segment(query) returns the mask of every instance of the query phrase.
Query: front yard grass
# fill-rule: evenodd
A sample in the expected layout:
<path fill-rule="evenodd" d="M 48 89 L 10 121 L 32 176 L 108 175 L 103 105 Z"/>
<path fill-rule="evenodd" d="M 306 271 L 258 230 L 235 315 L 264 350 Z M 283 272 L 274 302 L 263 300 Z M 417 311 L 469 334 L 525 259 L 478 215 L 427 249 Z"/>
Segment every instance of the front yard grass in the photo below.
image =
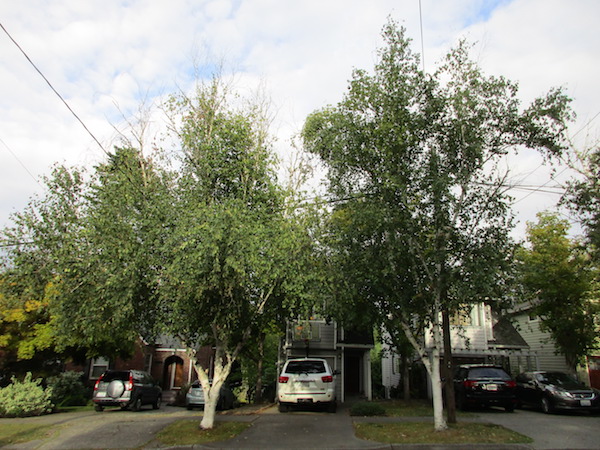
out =
<path fill-rule="evenodd" d="M 156 440 L 165 445 L 170 446 L 190 445 L 222 441 L 230 439 L 235 437 L 251 426 L 251 423 L 243 422 L 217 422 L 212 430 L 201 430 L 199 427 L 199 420 L 195 420 L 183 420 L 175 422 L 167 426 L 156 435 Z"/>
<path fill-rule="evenodd" d="M 388 400 L 372 401 L 382 406 L 385 411 L 385 416 L 392 417 L 433 417 L 433 408 L 429 400 L 417 399 L 408 400 L 408 401 L 398 399 L 394 400 Z M 457 417 L 473 417 L 474 413 L 464 412 L 457 410 Z"/>
<path fill-rule="evenodd" d="M 449 426 L 448 431 L 436 432 L 433 427 L 433 423 L 399 422 L 401 423 L 354 423 L 356 437 L 367 440 L 384 443 L 407 444 L 504 444 L 531 443 L 532 439 L 498 425 L 479 423 L 460 423 Z"/>
<path fill-rule="evenodd" d="M 41 439 L 45 439 L 53 435 L 57 430 L 57 425 L 43 425 L 31 423 L 16 423 L 12 421 L 6 421 L 0 424 L 0 447 Z"/>
<path fill-rule="evenodd" d="M 386 412 L 386 416 L 395 417 L 433 417 L 433 409 L 430 401 L 415 399 L 413 400 L 392 400 L 379 402 Z"/>

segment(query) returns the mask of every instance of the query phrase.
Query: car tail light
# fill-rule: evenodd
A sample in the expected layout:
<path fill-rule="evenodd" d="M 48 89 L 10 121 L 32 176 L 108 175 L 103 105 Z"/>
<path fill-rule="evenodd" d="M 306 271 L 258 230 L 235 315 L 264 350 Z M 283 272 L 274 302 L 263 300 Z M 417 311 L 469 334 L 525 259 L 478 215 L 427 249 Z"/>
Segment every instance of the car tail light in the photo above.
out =
<path fill-rule="evenodd" d="M 102 379 L 102 376 L 100 376 L 95 383 L 94 387 L 94 391 L 97 391 L 100 383 Z"/>
<path fill-rule="evenodd" d="M 477 384 L 477 382 L 473 380 L 464 380 L 463 385 L 466 388 L 472 388 L 476 386 Z"/>
<path fill-rule="evenodd" d="M 322 376 L 321 378 L 323 383 L 329 383 L 333 382 L 333 376 L 329 375 L 325 376 Z"/>
<path fill-rule="evenodd" d="M 280 376 L 278 381 L 280 382 L 278 383 L 287 383 L 289 379 L 289 377 L 285 376 Z"/>
<path fill-rule="evenodd" d="M 515 388 L 516 386 L 516 382 L 514 380 L 510 380 L 505 382 L 506 386 L 506 387 L 511 388 Z"/>
<path fill-rule="evenodd" d="M 125 383 L 125 386 L 127 390 L 131 390 L 133 389 L 134 381 L 133 376 L 130 372 L 129 379 L 129 381 Z"/>

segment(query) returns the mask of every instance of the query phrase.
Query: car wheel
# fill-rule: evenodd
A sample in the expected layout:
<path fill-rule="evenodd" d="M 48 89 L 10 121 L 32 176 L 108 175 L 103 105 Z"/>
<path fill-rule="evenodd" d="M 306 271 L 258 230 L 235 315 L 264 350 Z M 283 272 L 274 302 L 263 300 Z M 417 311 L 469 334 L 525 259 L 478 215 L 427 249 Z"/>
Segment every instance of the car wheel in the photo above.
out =
<path fill-rule="evenodd" d="M 104 409 L 104 407 L 102 406 L 97 404 L 96 406 L 95 404 L 95 411 L 98 412 L 102 412 Z"/>
<path fill-rule="evenodd" d="M 505 411 L 508 412 L 514 412 L 515 406 L 513 403 L 510 403 L 505 405 Z"/>
<path fill-rule="evenodd" d="M 158 396 L 156 400 L 153 404 L 152 406 L 154 410 L 156 410 L 160 408 L 162 399 L 161 396 Z"/>
<path fill-rule="evenodd" d="M 278 405 L 278 409 L 280 413 L 285 413 L 289 411 L 289 407 L 290 406 L 279 403 L 281 404 Z"/>
<path fill-rule="evenodd" d="M 336 413 L 337 409 L 337 402 L 335 401 L 333 401 L 329 403 L 327 407 L 327 412 L 332 413 Z"/>
<path fill-rule="evenodd" d="M 134 411 L 140 411 L 142 404 L 142 400 L 140 396 L 138 396 L 134 401 L 131 408 L 133 412 Z"/>
<path fill-rule="evenodd" d="M 192 410 L 193 408 L 193 406 L 188 404 L 189 405 L 186 405 L 187 410 Z"/>
<path fill-rule="evenodd" d="M 543 397 L 541 403 L 541 407 L 543 412 L 547 414 L 551 414 L 553 412 L 553 408 L 550 401 L 547 397 Z"/>

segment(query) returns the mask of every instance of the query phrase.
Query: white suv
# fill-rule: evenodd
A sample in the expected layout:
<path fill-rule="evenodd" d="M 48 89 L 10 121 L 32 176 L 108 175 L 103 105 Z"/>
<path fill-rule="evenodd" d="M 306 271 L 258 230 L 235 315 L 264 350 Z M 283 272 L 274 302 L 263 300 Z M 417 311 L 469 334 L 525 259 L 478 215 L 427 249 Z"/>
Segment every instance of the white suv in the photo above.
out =
<path fill-rule="evenodd" d="M 326 360 L 317 358 L 304 358 L 300 359 L 291 359 L 286 362 L 280 375 L 278 381 L 278 399 L 280 412 L 287 412 L 290 406 L 295 405 L 321 405 L 326 406 L 329 412 L 335 412 L 337 407 L 336 398 L 336 388 L 335 377 L 337 373 L 332 371 Z"/>

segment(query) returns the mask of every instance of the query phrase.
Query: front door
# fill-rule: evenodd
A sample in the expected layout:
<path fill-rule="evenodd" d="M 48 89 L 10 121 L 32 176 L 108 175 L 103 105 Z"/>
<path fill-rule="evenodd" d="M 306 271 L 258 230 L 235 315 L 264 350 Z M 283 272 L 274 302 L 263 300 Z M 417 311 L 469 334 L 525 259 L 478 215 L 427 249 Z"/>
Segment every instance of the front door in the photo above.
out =
<path fill-rule="evenodd" d="M 361 372 L 360 368 L 361 362 L 361 355 L 355 353 L 347 352 L 344 356 L 344 380 L 345 396 L 355 396 L 359 395 L 361 391 L 360 387 L 361 375 L 360 377 Z"/>
<path fill-rule="evenodd" d="M 166 359 L 165 363 L 163 379 L 163 389 L 168 390 L 176 389 L 180 389 L 184 383 L 183 368 L 183 361 L 180 357 L 173 355 Z"/>

